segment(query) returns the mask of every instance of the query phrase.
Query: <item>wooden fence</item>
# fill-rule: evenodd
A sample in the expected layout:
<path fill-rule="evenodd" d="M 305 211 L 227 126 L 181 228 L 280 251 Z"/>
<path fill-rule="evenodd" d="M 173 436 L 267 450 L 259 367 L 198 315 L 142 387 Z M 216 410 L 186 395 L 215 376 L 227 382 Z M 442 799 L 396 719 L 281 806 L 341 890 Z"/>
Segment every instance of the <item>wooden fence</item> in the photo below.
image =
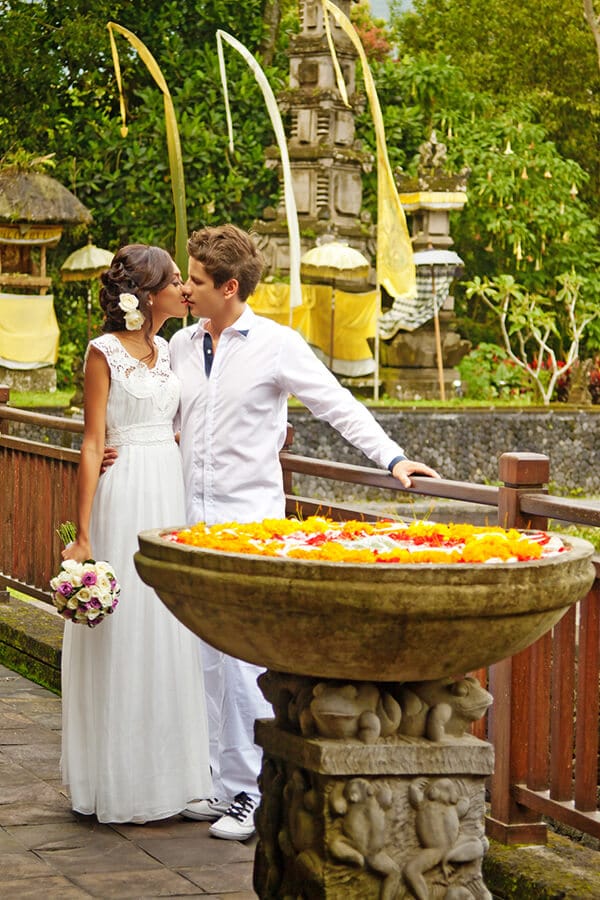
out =
<path fill-rule="evenodd" d="M 542 843 L 546 841 L 545 816 L 600 839 L 600 812 L 598 808 L 598 760 L 600 644 L 600 558 L 596 558 L 596 581 L 587 597 L 568 612 L 554 629 L 526 650 L 477 674 L 495 696 L 487 722 L 477 723 L 476 733 L 493 741 L 496 757 L 495 772 L 490 784 L 489 835 L 505 843 Z M 49 429 L 68 438 L 83 430 L 80 422 L 8 408 L 8 391 L 0 387 L 0 467 L 2 539 L 0 547 L 0 588 L 12 587 L 49 602 L 48 581 L 58 566 L 60 546 L 55 532 L 56 524 L 75 517 L 75 480 L 79 451 L 42 442 Z M 499 458 L 499 486 L 415 477 L 409 493 L 486 505 L 496 509 L 498 523 L 506 527 L 547 527 L 549 520 L 600 527 L 600 509 L 591 503 L 548 496 L 549 460 L 540 454 L 506 453 Z M 288 510 L 305 516 L 320 510 L 340 520 L 355 515 L 376 518 L 363 510 L 293 494 L 294 473 L 407 493 L 386 471 L 298 456 L 285 450 L 281 455 Z M 42 441 L 10 434 L 12 423 L 39 429 Z"/>

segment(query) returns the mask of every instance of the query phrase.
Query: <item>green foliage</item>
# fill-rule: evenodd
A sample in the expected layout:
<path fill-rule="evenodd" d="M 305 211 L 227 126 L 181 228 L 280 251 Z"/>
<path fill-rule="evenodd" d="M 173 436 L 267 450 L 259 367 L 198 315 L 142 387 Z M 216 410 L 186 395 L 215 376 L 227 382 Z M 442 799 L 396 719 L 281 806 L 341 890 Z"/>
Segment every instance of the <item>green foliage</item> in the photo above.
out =
<path fill-rule="evenodd" d="M 597 204 L 600 179 L 600 76 L 592 33 L 583 17 L 581 0 L 443 0 L 414 0 L 411 12 L 396 9 L 393 16 L 393 26 L 402 52 L 435 54 L 442 51 L 461 69 L 470 89 L 477 93 L 492 96 L 500 109 L 509 110 L 516 103 L 527 102 L 563 157 L 570 157 L 591 174 L 587 197 Z"/>
<path fill-rule="evenodd" d="M 459 372 L 466 398 L 477 400 L 494 400 L 500 398 L 518 397 L 527 390 L 527 380 L 523 377 L 523 373 L 507 355 L 505 349 L 496 344 L 483 342 L 460 361 L 457 367 Z"/>
<path fill-rule="evenodd" d="M 43 153 L 55 163 L 53 175 L 80 198 L 93 214 L 93 242 L 112 251 L 131 240 L 157 243 L 174 252 L 175 229 L 165 131 L 163 97 L 138 55 L 123 38 L 117 38 L 127 110 L 129 135 L 121 137 L 118 96 L 106 24 L 112 20 L 133 31 L 154 55 L 170 89 L 178 121 L 186 179 L 189 228 L 230 220 L 248 228 L 266 205 L 276 203 L 279 188 L 277 174 L 264 166 L 265 148 L 275 142 L 261 92 L 247 64 L 235 52 L 226 52 L 236 146 L 234 153 L 228 151 L 225 111 L 218 71 L 215 35 L 217 27 L 229 31 L 255 53 L 265 37 L 264 0 L 196 0 L 186 3 L 152 0 L 140 5 L 121 0 L 38 0 L 0 0 L 0 130 L 0 156 L 30 166 Z M 61 383 L 69 382 L 71 365 L 79 382 L 82 357 L 86 341 L 85 285 L 65 286 L 57 280 L 53 293 L 62 337 L 57 377 Z M 296 2 L 284 0 L 281 6 L 281 29 L 274 41 L 274 64 L 264 69 L 275 91 L 283 85 L 289 63 L 283 51 L 297 19 Z M 68 230 L 48 262 L 58 270 L 67 255 L 86 240 L 80 229 Z M 95 302 L 93 328 L 101 318 Z"/>
<path fill-rule="evenodd" d="M 189 228 L 231 220 L 247 228 L 280 194 L 277 173 L 265 167 L 265 149 L 275 142 L 260 90 L 243 59 L 226 49 L 236 149 L 229 152 L 215 41 L 217 26 L 232 33 L 253 52 L 268 48 L 267 76 L 276 92 L 285 85 L 289 66 L 286 50 L 290 34 L 298 29 L 297 0 L 246 0 L 149 0 L 144 5 L 117 0 L 0 0 L 0 157 L 54 163 L 53 174 L 85 203 L 94 215 L 93 242 L 112 250 L 131 240 L 154 242 L 174 250 L 174 226 L 162 96 L 140 59 L 125 40 L 117 37 L 130 133 L 121 138 L 118 97 L 106 26 L 110 19 L 133 31 L 155 56 L 170 89 L 179 125 L 186 181 Z M 580 0 L 542 0 L 534 5 L 507 0 L 414 0 L 411 11 L 395 9 L 391 27 L 372 18 L 365 0 L 352 6 L 352 15 L 364 37 L 383 112 L 391 166 L 406 174 L 416 174 L 419 147 L 433 129 L 448 146 L 448 170 L 469 169 L 468 202 L 463 211 L 452 215 L 451 230 L 468 279 L 511 275 L 528 294 L 553 299 L 560 274 L 572 270 L 581 277 L 581 301 L 592 301 L 600 291 L 598 235 L 600 200 L 600 79 L 591 35 L 581 15 Z M 54 290 L 62 340 L 59 378 L 68 379 L 76 348 L 80 359 L 86 339 L 85 285 L 67 286 L 57 282 Z M 459 286 L 454 295 L 462 334 L 474 343 L 501 341 L 497 319 L 481 297 Z M 49 258 L 57 270 L 67 254 L 85 241 L 82 231 L 70 230 Z M 357 118 L 357 135 L 374 155 L 375 143 L 370 114 L 366 108 Z M 376 219 L 376 167 L 363 180 L 363 203 Z M 588 356 L 600 352 L 600 320 L 593 321 L 584 336 Z M 100 320 L 96 304 L 92 333 Z"/>
<path fill-rule="evenodd" d="M 40 146 L 57 155 L 56 177 L 77 194 L 94 215 L 94 241 L 113 250 L 126 241 L 143 240 L 174 248 L 174 228 L 162 96 L 143 64 L 125 40 L 117 38 L 128 113 L 129 137 L 121 138 L 116 84 L 105 23 L 112 20 L 132 30 L 155 56 L 171 92 L 179 124 L 188 192 L 188 213 L 191 227 L 230 219 L 248 227 L 266 204 L 274 202 L 278 192 L 277 176 L 264 167 L 264 147 L 274 141 L 261 92 L 246 64 L 234 53 L 227 55 L 237 147 L 233 155 L 228 154 L 224 107 L 218 72 L 215 36 L 216 26 L 230 31 L 255 52 L 263 37 L 263 0 L 177 3 L 154 0 L 142 5 L 117 1 L 43 0 L 35 4 L 16 0 L 3 3 L 0 24 L 0 108 L 12 111 L 0 137 L 0 154 L 19 148 L 39 155 Z M 283 82 L 280 68 L 266 71 L 275 89 Z M 290 2 L 282 4 L 288 27 Z"/>
<path fill-rule="evenodd" d="M 478 295 L 498 317 L 507 356 L 533 382 L 544 404 L 548 404 L 558 383 L 577 362 L 582 335 L 591 322 L 600 316 L 600 312 L 594 298 L 586 297 L 583 291 L 584 280 L 573 271 L 558 276 L 556 288 L 551 297 L 530 293 L 510 275 L 502 275 L 490 280 L 477 277 L 467 284 L 467 296 Z"/>

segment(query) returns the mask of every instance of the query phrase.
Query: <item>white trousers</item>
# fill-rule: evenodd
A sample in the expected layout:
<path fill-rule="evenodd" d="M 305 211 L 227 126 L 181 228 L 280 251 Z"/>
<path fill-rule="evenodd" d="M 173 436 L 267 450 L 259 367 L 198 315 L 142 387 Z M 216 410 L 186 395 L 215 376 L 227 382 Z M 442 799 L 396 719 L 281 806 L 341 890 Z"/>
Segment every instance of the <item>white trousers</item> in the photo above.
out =
<path fill-rule="evenodd" d="M 242 791 L 258 802 L 259 796 L 257 781 L 261 764 L 262 751 L 254 742 L 254 721 L 258 718 L 273 718 L 272 706 L 265 700 L 257 684 L 257 678 L 265 669 L 225 654 L 199 639 L 207 707 L 210 754 L 214 796 L 221 800 L 231 800 Z"/>

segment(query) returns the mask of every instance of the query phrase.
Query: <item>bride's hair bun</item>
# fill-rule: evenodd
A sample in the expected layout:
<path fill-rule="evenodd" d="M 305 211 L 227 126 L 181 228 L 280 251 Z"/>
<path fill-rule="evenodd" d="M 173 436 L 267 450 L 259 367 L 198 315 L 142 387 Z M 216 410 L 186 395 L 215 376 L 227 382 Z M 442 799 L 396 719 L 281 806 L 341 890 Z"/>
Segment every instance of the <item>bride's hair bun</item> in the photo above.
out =
<path fill-rule="evenodd" d="M 119 305 L 120 296 L 124 293 L 134 294 L 138 299 L 140 311 L 145 318 L 144 331 L 151 325 L 150 295 L 159 292 L 169 284 L 173 277 L 173 261 L 168 252 L 157 246 L 141 244 L 130 244 L 117 251 L 108 270 L 101 275 L 100 304 L 105 316 L 102 331 L 107 332 L 122 331 L 126 329 L 124 312 Z"/>

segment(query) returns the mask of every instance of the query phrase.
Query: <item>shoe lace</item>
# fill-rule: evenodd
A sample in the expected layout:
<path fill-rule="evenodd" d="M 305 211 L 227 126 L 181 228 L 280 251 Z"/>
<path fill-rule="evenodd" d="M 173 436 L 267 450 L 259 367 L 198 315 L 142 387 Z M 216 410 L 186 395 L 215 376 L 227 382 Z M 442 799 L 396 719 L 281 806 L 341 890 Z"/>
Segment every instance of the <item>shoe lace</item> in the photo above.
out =
<path fill-rule="evenodd" d="M 242 822 L 254 811 L 256 804 L 245 792 L 242 792 L 236 795 L 226 814 L 240 822 Z"/>

